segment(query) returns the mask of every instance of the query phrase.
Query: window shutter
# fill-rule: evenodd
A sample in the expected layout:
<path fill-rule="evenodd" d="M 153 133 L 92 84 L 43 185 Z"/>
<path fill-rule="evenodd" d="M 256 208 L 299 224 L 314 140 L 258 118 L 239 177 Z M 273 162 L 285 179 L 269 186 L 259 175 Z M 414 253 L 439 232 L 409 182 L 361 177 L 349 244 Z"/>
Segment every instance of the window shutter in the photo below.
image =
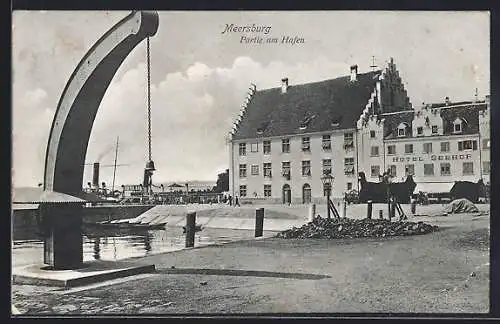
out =
<path fill-rule="evenodd" d="M 463 151 L 463 143 L 464 142 L 460 141 L 458 143 L 458 149 L 459 151 Z"/>
<path fill-rule="evenodd" d="M 473 143 L 473 150 L 477 150 L 477 141 L 474 140 Z"/>

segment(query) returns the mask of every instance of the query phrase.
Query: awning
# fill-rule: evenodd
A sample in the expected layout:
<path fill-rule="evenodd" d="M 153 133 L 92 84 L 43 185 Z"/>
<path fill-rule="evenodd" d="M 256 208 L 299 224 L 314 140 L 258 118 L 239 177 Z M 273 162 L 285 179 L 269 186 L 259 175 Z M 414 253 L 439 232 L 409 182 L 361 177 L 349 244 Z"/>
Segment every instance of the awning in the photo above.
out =
<path fill-rule="evenodd" d="M 428 182 L 426 183 L 417 183 L 414 192 L 416 194 L 420 192 L 431 193 L 449 193 L 454 184 L 454 182 Z"/>
<path fill-rule="evenodd" d="M 101 201 L 101 199 L 94 195 L 88 193 L 80 192 L 70 195 L 63 193 L 52 191 L 45 191 L 41 188 L 36 188 L 22 187 L 20 188 L 13 188 L 12 193 L 12 204 L 28 204 L 51 203 L 84 203 L 92 201 Z"/>

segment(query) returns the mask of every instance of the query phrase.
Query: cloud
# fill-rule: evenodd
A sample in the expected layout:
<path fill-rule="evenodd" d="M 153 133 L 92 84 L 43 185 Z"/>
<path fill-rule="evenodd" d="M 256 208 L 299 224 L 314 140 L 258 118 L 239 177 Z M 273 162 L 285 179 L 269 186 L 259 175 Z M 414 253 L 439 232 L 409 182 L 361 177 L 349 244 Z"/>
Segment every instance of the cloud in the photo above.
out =
<path fill-rule="evenodd" d="M 311 82 L 346 74 L 349 68 L 346 64 L 333 62 L 321 57 L 315 60 L 290 65 L 277 61 L 264 65 L 247 56 L 236 58 L 230 67 L 212 67 L 200 62 L 194 63 L 183 72 L 167 73 L 163 79 L 152 87 L 152 153 L 157 169 L 153 179 L 157 181 L 180 181 L 190 179 L 215 180 L 218 172 L 222 172 L 228 165 L 227 135 L 239 111 L 251 83 L 255 83 L 259 89 L 279 86 L 281 78 L 286 74 L 292 83 Z M 123 163 L 135 163 L 128 173 L 125 168 L 120 169 L 120 179 L 125 182 L 137 183 L 141 181 L 142 169 L 147 157 L 147 142 L 145 66 L 140 62 L 137 67 L 126 72 L 122 78 L 112 83 L 103 101 L 95 123 L 87 156 L 87 160 L 95 160 L 99 148 L 113 142 L 116 136 L 120 136 L 120 147 L 119 160 Z M 112 173 L 108 171 L 100 172 L 105 177 Z"/>
<path fill-rule="evenodd" d="M 255 83 L 259 89 L 279 86 L 281 78 L 286 75 L 292 84 L 314 81 L 346 74 L 348 67 L 344 64 L 335 63 L 321 57 L 316 60 L 290 65 L 277 61 L 264 65 L 247 56 L 235 58 L 230 67 L 211 67 L 201 62 L 194 63 L 185 70 L 165 74 L 161 80 L 152 86 L 151 110 L 152 116 L 152 154 L 157 170 L 153 181 L 216 180 L 218 172 L 223 172 L 228 166 L 227 136 L 238 113 L 251 83 Z M 147 160 L 147 129 L 146 68 L 144 62 L 139 62 L 135 67 L 128 70 L 110 84 L 99 109 L 90 138 L 86 162 L 100 161 L 104 168 L 100 172 L 102 181 L 110 183 L 112 178 L 112 168 L 103 166 L 113 164 L 114 154 L 108 154 L 120 136 L 118 164 L 130 164 L 117 169 L 117 183 L 140 183 L 144 166 Z M 16 181 L 26 185 L 35 185 L 43 176 L 44 153 L 52 116 L 48 110 L 41 113 L 44 117 L 30 124 L 37 134 L 44 134 L 39 139 L 24 133 L 21 120 L 14 123 L 15 147 L 19 161 L 20 157 L 26 158 L 31 163 L 16 163 Z M 47 93 L 42 89 L 35 89 L 26 92 L 21 98 L 22 107 L 15 106 L 20 114 L 32 111 L 47 99 Z M 91 178 L 92 167 L 86 167 L 84 177 L 84 183 Z M 31 152 L 33 147 L 39 148 L 36 153 Z M 26 167 L 32 170 L 25 174 Z"/>
<path fill-rule="evenodd" d="M 35 186 L 42 181 L 45 156 L 45 151 L 48 140 L 49 131 L 52 121 L 54 113 L 48 106 L 48 100 L 47 92 L 43 89 L 38 88 L 25 91 L 23 95 L 13 98 L 13 105 L 17 108 L 13 110 L 13 132 L 12 136 L 13 148 L 13 164 L 14 166 L 12 174 L 14 184 L 27 185 Z"/>

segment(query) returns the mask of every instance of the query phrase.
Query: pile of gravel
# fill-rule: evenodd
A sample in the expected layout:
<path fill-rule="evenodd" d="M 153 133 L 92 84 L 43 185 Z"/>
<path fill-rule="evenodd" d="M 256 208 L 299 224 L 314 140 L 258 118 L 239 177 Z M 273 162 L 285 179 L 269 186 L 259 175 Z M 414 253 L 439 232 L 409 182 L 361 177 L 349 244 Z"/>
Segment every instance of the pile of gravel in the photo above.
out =
<path fill-rule="evenodd" d="M 430 225 L 420 221 L 418 223 L 407 221 L 392 222 L 386 219 L 363 219 L 359 220 L 346 218 L 334 218 L 330 219 L 318 217 L 312 221 L 298 228 L 296 227 L 278 233 L 276 237 L 288 239 L 304 239 L 308 238 L 325 239 L 352 238 L 371 238 L 401 236 L 416 235 L 429 233 L 438 230 L 437 226 Z"/>

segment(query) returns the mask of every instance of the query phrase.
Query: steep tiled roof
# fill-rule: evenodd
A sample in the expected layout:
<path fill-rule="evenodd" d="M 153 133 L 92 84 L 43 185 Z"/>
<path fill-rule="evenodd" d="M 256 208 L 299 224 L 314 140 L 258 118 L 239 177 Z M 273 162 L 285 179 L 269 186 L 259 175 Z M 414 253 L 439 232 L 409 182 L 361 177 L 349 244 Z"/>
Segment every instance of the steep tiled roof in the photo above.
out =
<path fill-rule="evenodd" d="M 457 117 L 465 121 L 462 127 L 462 132 L 459 134 L 474 134 L 479 132 L 479 111 L 486 109 L 486 105 L 483 101 L 479 105 L 468 102 L 464 102 L 454 103 L 448 106 L 444 103 L 434 104 L 428 105 L 433 108 L 439 108 L 441 116 L 443 120 L 443 134 L 448 135 L 453 134 L 453 123 Z M 410 137 L 412 133 L 411 127 L 414 116 L 414 111 L 405 112 L 383 115 L 382 115 L 385 120 L 384 125 L 384 135 L 386 139 L 396 138 L 397 132 L 397 127 L 401 122 L 405 122 L 410 126 L 407 130 L 407 137 Z"/>
<path fill-rule="evenodd" d="M 453 122 L 457 117 L 462 118 L 465 122 L 462 126 L 462 134 L 473 134 L 479 132 L 479 111 L 486 109 L 486 104 L 481 105 L 469 105 L 458 107 L 451 108 L 441 109 L 441 115 L 443 119 L 444 127 L 444 134 L 451 134 L 453 131 Z"/>
<path fill-rule="evenodd" d="M 245 116 L 240 123 L 232 139 L 241 139 L 289 135 L 324 131 L 337 129 L 354 128 L 358 119 L 366 105 L 375 86 L 381 71 L 374 71 L 357 75 L 357 81 L 351 82 L 349 76 L 312 83 L 289 86 L 285 94 L 281 94 L 281 88 L 275 88 L 256 91 L 247 107 Z M 307 127 L 301 131 L 300 127 L 302 123 L 307 123 Z"/>
<path fill-rule="evenodd" d="M 414 117 L 414 111 L 412 110 L 410 111 L 406 111 L 399 113 L 394 113 L 386 115 L 382 115 L 384 120 L 384 136 L 388 139 L 397 137 L 397 127 L 403 122 L 409 126 L 406 130 L 406 137 L 411 137 L 412 131 L 412 121 Z"/>

